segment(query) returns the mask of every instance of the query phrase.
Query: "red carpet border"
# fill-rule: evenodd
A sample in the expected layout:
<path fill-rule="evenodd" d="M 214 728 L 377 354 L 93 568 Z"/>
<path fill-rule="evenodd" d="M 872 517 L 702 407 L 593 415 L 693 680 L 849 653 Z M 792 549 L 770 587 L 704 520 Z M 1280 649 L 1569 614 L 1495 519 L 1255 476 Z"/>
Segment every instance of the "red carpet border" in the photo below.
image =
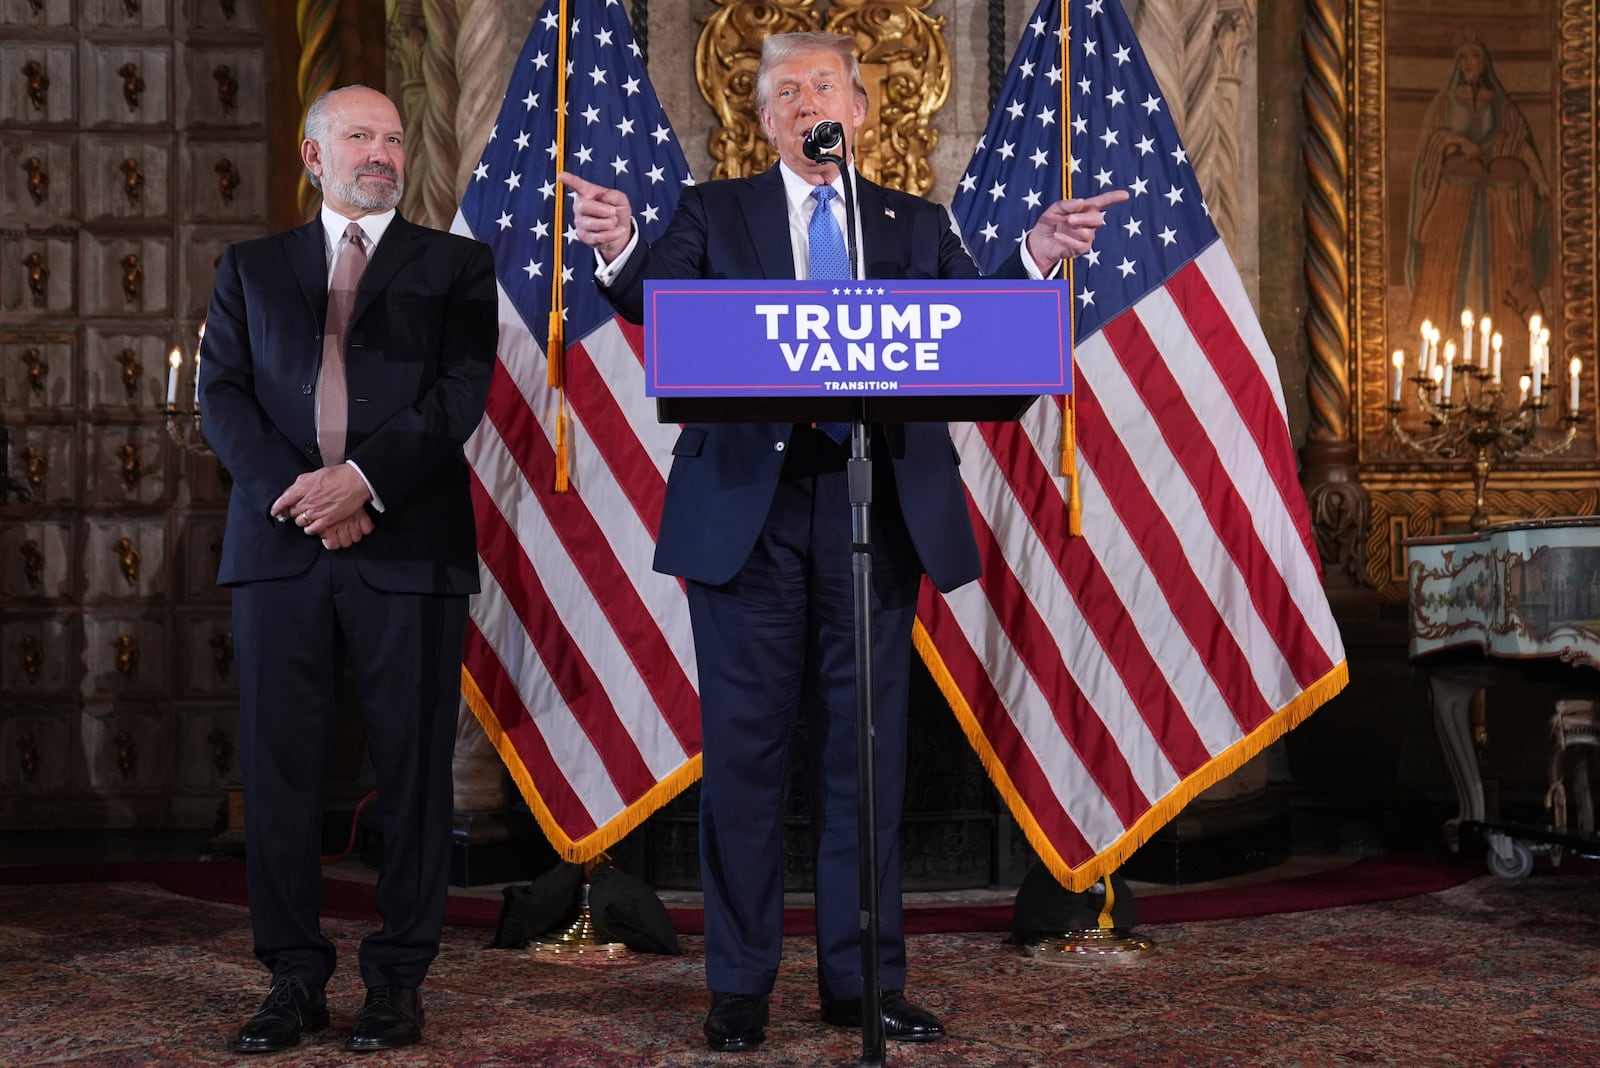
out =
<path fill-rule="evenodd" d="M 1395 900 L 1446 890 L 1484 872 L 1482 866 L 1459 857 L 1365 857 L 1326 871 L 1249 885 L 1191 890 L 1170 890 L 1136 897 L 1140 925 L 1235 919 Z M 0 868 L 0 885 L 149 882 L 183 896 L 227 904 L 245 904 L 245 864 L 237 861 L 179 861 L 42 865 Z M 911 935 L 957 931 L 1008 931 L 1011 924 L 1011 905 L 910 906 L 906 911 L 906 929 Z M 375 918 L 372 885 L 357 880 L 326 878 L 323 885 L 323 915 L 362 920 Z M 445 921 L 452 926 L 493 928 L 502 906 L 499 898 L 451 896 Z M 668 910 L 678 934 L 703 934 L 703 918 L 699 909 L 676 907 Z M 785 909 L 785 935 L 814 935 L 813 915 L 809 908 Z"/>

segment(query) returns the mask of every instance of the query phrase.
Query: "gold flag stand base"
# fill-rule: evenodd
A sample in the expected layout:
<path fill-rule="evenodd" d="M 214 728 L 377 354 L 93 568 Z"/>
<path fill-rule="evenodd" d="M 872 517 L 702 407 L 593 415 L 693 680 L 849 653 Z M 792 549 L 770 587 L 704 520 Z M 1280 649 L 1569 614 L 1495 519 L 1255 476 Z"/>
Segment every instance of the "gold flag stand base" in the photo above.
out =
<path fill-rule="evenodd" d="M 589 884 L 585 882 L 582 888 L 582 899 L 578 915 L 566 928 L 546 934 L 530 943 L 529 950 L 532 955 L 573 958 L 583 957 L 596 958 L 616 958 L 628 955 L 632 952 L 625 943 L 613 941 L 610 935 L 594 922 L 589 902 Z"/>
<path fill-rule="evenodd" d="M 1083 930 L 1050 937 L 1024 947 L 1025 954 L 1033 958 L 1058 963 L 1081 963 L 1104 960 L 1119 962 L 1136 960 L 1143 953 L 1152 949 L 1155 943 L 1126 929 L 1113 927 Z"/>
<path fill-rule="evenodd" d="M 1092 961 L 1130 962 L 1138 960 L 1141 954 L 1154 948 L 1154 942 L 1125 928 L 1114 926 L 1112 913 L 1115 896 L 1111 878 L 1108 873 L 1100 884 L 1104 891 L 1104 900 L 1096 927 L 1043 938 L 1024 947 L 1024 953 L 1032 958 L 1058 963 L 1083 963 Z"/>

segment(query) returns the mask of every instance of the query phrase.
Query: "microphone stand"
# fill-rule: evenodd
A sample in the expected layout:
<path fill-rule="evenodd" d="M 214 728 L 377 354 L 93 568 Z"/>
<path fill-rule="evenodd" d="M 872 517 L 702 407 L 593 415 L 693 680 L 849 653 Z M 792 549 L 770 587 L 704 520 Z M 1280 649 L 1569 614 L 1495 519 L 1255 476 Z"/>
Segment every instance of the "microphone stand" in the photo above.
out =
<path fill-rule="evenodd" d="M 875 766 L 875 720 L 871 599 L 872 555 L 870 514 L 873 486 L 867 400 L 862 397 L 851 431 L 851 455 L 847 465 L 847 482 L 851 513 L 852 567 L 855 639 L 858 764 L 858 851 L 861 934 L 861 993 L 862 1052 L 859 1064 L 865 1068 L 882 1068 L 886 1063 L 886 1038 L 883 1020 L 879 954 L 881 901 L 878 876 L 877 797 Z M 842 141 L 836 153 L 817 153 L 812 159 L 837 165 L 843 178 L 846 240 L 851 279 L 860 278 L 853 171 L 846 168 Z"/>

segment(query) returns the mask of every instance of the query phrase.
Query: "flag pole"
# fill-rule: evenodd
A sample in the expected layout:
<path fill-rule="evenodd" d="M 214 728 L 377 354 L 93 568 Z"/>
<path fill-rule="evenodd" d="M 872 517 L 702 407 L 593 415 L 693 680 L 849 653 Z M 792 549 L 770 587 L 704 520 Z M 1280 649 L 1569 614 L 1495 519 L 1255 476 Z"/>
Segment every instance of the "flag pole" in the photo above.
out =
<path fill-rule="evenodd" d="M 1082 508 L 1079 482 L 1076 471 L 1076 402 L 1075 361 L 1069 356 L 1067 371 L 1073 386 L 1063 398 L 1061 450 L 1061 473 L 1067 479 L 1068 495 L 1068 535 L 1082 536 Z M 1071 92 L 1068 0 L 1060 0 L 1058 41 L 1061 82 L 1061 130 L 1062 198 L 1070 199 L 1073 191 L 1072 172 L 1069 163 L 1071 156 Z M 1075 349 L 1075 306 L 1071 296 L 1075 291 L 1075 270 L 1073 257 L 1068 257 L 1063 264 L 1064 276 L 1068 283 L 1067 321 L 1069 355 Z"/>
<path fill-rule="evenodd" d="M 562 235 L 565 197 L 558 192 L 553 207 L 552 294 L 547 333 L 547 384 L 557 392 L 554 488 L 556 492 L 566 492 L 569 487 L 569 459 L 565 405 L 564 374 L 563 284 L 564 262 Z M 557 49 L 555 123 L 558 174 L 565 166 L 567 98 L 568 0 L 559 0 L 557 15 Z"/>

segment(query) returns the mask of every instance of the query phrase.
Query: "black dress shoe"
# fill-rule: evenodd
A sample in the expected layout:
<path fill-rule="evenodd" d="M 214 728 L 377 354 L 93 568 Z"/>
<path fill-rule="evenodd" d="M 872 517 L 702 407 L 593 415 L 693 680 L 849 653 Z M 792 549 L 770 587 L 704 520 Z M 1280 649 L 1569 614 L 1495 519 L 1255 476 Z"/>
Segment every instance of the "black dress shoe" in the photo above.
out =
<path fill-rule="evenodd" d="M 746 995 L 712 992 L 711 1004 L 704 1023 L 704 1030 L 709 1047 L 717 1052 L 733 1052 L 753 1049 L 764 1041 L 764 1028 L 768 1019 L 768 995 Z"/>
<path fill-rule="evenodd" d="M 274 980 L 260 1010 L 240 1028 L 230 1046 L 231 1051 L 243 1053 L 273 1052 L 294 1048 L 300 1041 L 303 1033 L 320 1031 L 329 1025 L 329 1016 L 323 991 L 319 989 L 313 991 L 300 978 L 288 977 Z"/>
<path fill-rule="evenodd" d="M 935 1041 L 944 1037 L 945 1033 L 942 1023 L 933 1013 L 908 1001 L 901 990 L 884 990 L 881 996 L 880 1005 L 886 1037 L 895 1041 L 914 1042 Z M 859 1028 L 862 1022 L 861 999 L 838 1001 L 823 1000 L 821 1015 L 825 1022 L 838 1026 Z"/>
<path fill-rule="evenodd" d="M 373 1051 L 399 1048 L 417 1043 L 421 1040 L 424 1014 L 419 989 L 393 986 L 369 988 L 364 1004 L 355 1022 L 351 1036 L 344 1045 L 350 1051 Z"/>

